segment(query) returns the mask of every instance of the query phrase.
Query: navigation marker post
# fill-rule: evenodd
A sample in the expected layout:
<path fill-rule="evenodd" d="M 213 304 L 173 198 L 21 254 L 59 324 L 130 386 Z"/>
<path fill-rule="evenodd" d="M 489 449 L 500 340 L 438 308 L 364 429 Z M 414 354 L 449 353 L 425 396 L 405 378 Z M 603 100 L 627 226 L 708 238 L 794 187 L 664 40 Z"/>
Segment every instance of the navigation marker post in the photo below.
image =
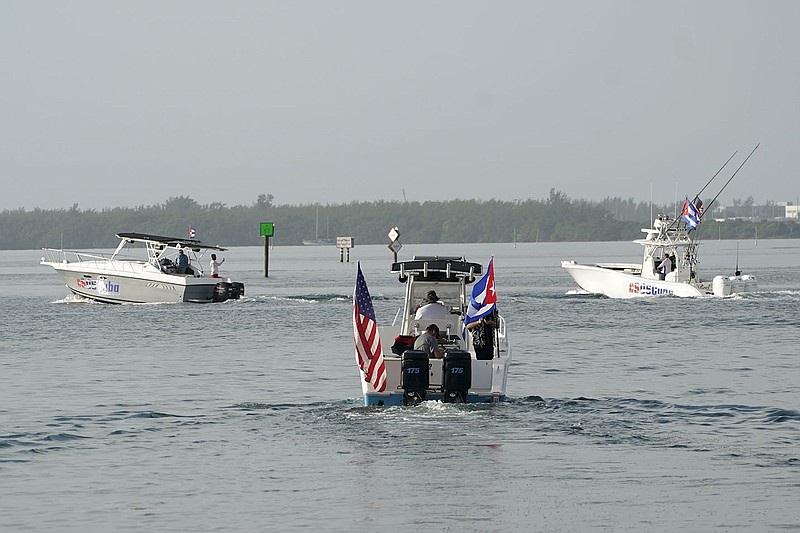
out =
<path fill-rule="evenodd" d="M 393 253 L 393 261 L 394 263 L 398 262 L 398 251 L 402 248 L 402 244 L 398 241 L 400 234 L 399 228 L 395 226 L 389 231 L 388 236 L 391 242 L 388 247 Z"/>
<path fill-rule="evenodd" d="M 340 262 L 344 262 L 345 254 L 348 264 L 350 260 L 350 249 L 354 247 L 354 241 L 353 237 L 349 236 L 338 236 L 336 239 L 336 247 L 339 248 L 340 254 Z"/>
<path fill-rule="evenodd" d="M 268 277 L 269 263 L 269 248 L 270 240 L 274 235 L 274 222 L 260 222 L 260 234 L 264 239 L 264 273 L 265 277 Z"/>

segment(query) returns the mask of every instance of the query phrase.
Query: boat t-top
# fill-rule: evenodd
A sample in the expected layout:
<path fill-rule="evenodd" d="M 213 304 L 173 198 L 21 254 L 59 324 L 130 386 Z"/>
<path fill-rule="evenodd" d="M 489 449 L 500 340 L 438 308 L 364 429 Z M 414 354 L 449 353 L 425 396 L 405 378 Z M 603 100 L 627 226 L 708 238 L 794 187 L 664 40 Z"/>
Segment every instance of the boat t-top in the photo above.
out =
<path fill-rule="evenodd" d="M 200 303 L 217 302 L 238 298 L 244 294 L 244 284 L 206 275 L 201 260 L 207 251 L 223 252 L 228 249 L 218 246 L 206 245 L 197 240 L 168 237 L 139 233 L 118 233 L 119 244 L 112 254 L 108 255 L 61 249 L 44 248 L 45 256 L 41 260 L 41 264 L 53 267 L 64 279 L 67 287 L 75 294 L 90 299 L 108 303 L 154 303 L 185 302 Z"/>

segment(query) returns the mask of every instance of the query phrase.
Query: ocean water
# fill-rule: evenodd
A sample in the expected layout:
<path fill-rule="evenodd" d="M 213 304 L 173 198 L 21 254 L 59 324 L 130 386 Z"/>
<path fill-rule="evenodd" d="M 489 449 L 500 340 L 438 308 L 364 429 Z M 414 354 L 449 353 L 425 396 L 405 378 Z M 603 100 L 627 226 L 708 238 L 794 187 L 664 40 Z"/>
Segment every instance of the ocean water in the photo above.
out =
<path fill-rule="evenodd" d="M 800 239 L 752 242 L 708 241 L 701 245 L 701 274 L 732 273 L 736 265 L 759 278 L 760 292 L 742 297 L 622 301 L 569 293 L 575 286 L 559 265 L 562 258 L 583 261 L 638 260 L 640 249 L 632 243 L 566 243 L 403 246 L 401 260 L 416 254 L 460 255 L 485 264 L 494 255 L 500 312 L 506 317 L 514 353 L 506 404 L 478 406 L 444 405 L 433 401 L 414 408 L 364 408 L 354 356 L 350 313 L 356 261 L 360 259 L 380 323 L 392 323 L 404 288 L 389 272 L 391 253 L 385 246 L 357 246 L 344 264 L 333 247 L 274 247 L 270 253 L 270 278 L 264 278 L 262 248 L 235 248 L 227 252 L 222 274 L 246 282 L 246 298 L 218 304 L 110 305 L 81 302 L 70 296 L 54 271 L 39 265 L 39 251 L 0 251 L 0 282 L 5 289 L 0 337 L 0 531 L 304 531 L 365 532 L 388 530 L 476 532 L 539 531 L 776 531 L 800 528 Z"/>

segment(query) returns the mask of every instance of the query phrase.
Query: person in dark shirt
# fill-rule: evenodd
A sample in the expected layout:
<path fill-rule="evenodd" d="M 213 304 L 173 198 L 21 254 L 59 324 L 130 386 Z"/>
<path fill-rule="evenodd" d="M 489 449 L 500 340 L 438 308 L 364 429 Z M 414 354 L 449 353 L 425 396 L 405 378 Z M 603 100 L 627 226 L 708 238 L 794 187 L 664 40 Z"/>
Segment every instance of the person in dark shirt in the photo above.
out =
<path fill-rule="evenodd" d="M 471 333 L 474 350 L 478 360 L 488 360 L 494 358 L 494 346 L 495 330 L 497 326 L 496 314 L 496 310 L 490 314 L 474 322 L 469 323 L 466 327 Z"/>
<path fill-rule="evenodd" d="M 444 350 L 440 347 L 438 342 L 439 332 L 438 326 L 434 324 L 430 324 L 420 336 L 416 340 L 414 344 L 414 349 L 424 351 L 429 358 L 434 357 L 437 359 L 441 359 L 444 354 Z"/>
<path fill-rule="evenodd" d="M 189 258 L 181 248 L 177 257 L 177 270 L 176 270 L 178 274 L 185 274 L 189 263 Z"/>

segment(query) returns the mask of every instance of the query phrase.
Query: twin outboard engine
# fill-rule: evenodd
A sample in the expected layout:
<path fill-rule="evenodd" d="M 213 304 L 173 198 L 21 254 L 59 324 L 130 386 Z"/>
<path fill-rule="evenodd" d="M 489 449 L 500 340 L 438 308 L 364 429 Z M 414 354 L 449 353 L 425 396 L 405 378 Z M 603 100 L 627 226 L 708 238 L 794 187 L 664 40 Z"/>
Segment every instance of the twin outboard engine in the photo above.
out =
<path fill-rule="evenodd" d="M 429 383 L 429 362 L 427 354 L 423 351 L 415 350 L 405 350 L 401 356 L 401 386 L 403 390 L 403 405 L 416 405 L 426 400 L 426 396 Z"/>
<path fill-rule="evenodd" d="M 244 284 L 240 282 L 220 282 L 215 285 L 213 296 L 213 302 L 221 302 L 230 299 L 237 299 L 244 295 Z"/>
<path fill-rule="evenodd" d="M 458 350 L 447 350 L 444 356 L 443 381 L 443 390 L 444 394 L 443 401 L 446 403 L 466 403 L 468 392 L 471 386 L 471 361 L 469 352 Z"/>
<path fill-rule="evenodd" d="M 401 356 L 401 387 L 403 391 L 403 405 L 416 405 L 426 400 L 428 390 L 430 383 L 429 359 L 425 351 L 415 350 L 405 350 Z M 443 367 L 442 380 L 443 402 L 448 403 L 466 403 L 468 392 L 471 386 L 471 358 L 469 352 L 461 350 L 447 350 L 442 361 Z"/>

